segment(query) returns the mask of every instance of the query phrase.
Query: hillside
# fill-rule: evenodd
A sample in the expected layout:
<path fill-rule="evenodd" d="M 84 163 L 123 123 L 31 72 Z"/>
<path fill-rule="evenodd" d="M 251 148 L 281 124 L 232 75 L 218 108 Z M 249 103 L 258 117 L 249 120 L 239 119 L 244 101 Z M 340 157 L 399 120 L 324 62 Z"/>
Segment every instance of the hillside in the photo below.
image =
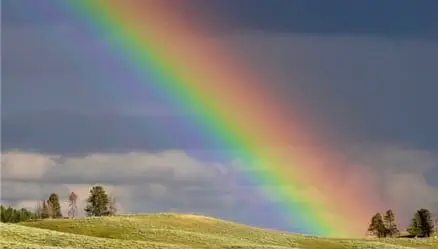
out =
<path fill-rule="evenodd" d="M 244 225 L 212 218 L 192 215 L 165 213 L 167 214 L 132 215 L 96 218 L 34 221 L 17 224 L 0 224 L 0 248 L 16 249 L 20 248 L 37 249 L 72 249 L 76 248 L 85 249 L 93 249 L 106 248 L 111 249 L 128 248 L 132 249 L 145 248 L 167 249 L 172 248 L 225 248 L 232 249 L 261 248 L 284 249 L 289 248 L 312 249 L 398 249 L 416 248 L 423 249 L 438 249 L 438 240 L 430 239 L 396 239 L 374 240 L 370 239 L 354 240 L 319 238 L 254 228 Z"/>

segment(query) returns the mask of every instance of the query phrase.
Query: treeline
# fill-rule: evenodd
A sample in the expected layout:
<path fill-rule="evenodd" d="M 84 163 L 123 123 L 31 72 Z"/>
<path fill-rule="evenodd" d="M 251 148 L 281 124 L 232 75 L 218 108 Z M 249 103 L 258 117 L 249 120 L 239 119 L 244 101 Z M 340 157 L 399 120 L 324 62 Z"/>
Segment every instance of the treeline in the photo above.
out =
<path fill-rule="evenodd" d="M 435 231 L 435 227 L 438 220 L 438 216 L 434 222 L 430 211 L 426 209 L 420 209 L 415 212 L 407 229 L 409 235 L 405 235 L 401 236 L 401 234 L 398 228 L 395 215 L 393 211 L 390 209 L 385 212 L 384 216 L 381 215 L 381 213 L 376 213 L 371 219 L 368 229 L 368 233 L 375 236 L 379 238 L 392 237 L 430 237 Z"/>
<path fill-rule="evenodd" d="M 66 217 L 62 213 L 58 193 L 52 193 L 47 200 L 43 200 L 37 203 L 35 210 L 31 211 L 25 208 L 17 209 L 10 207 L 0 206 L 0 210 L 1 222 L 6 223 L 16 223 L 34 219 L 46 219 L 50 218 L 53 219 L 74 218 L 78 216 L 79 210 L 77 203 L 78 197 L 77 193 L 71 192 L 68 197 L 68 213 Z M 92 186 L 90 193 L 86 201 L 86 207 L 83 209 L 86 217 L 95 216 L 106 216 L 115 215 L 117 212 L 115 197 L 108 195 L 104 188 L 101 186 Z"/>
<path fill-rule="evenodd" d="M 0 217 L 1 222 L 6 223 L 16 223 L 28 220 L 32 218 L 35 218 L 35 214 L 32 212 L 24 208 L 18 209 L 13 208 L 9 206 L 9 207 L 4 206 L 0 204 Z"/>
<path fill-rule="evenodd" d="M 383 214 L 377 212 L 372 218 L 367 230 L 369 235 L 375 236 L 379 238 L 392 237 L 429 237 L 435 232 L 434 230 L 438 225 L 438 216 L 433 220 L 430 210 L 424 209 L 420 209 L 415 212 L 407 229 L 408 235 L 401 236 L 400 230 L 398 228 L 395 213 L 390 209 Z M 10 223 L 17 223 L 32 219 L 45 219 L 50 218 L 54 219 L 69 218 L 74 218 L 78 216 L 79 209 L 77 204 L 78 196 L 75 192 L 71 192 L 68 197 L 68 213 L 66 217 L 62 213 L 58 194 L 54 193 L 50 194 L 48 199 L 38 202 L 36 209 L 32 212 L 24 208 L 19 209 L 15 209 L 11 207 L 0 206 L 0 210 L 1 222 Z M 103 187 L 97 185 L 90 188 L 89 196 L 86 200 L 86 204 L 83 210 L 86 217 L 97 216 L 108 216 L 117 214 L 116 201 L 114 196 L 109 195 Z"/>

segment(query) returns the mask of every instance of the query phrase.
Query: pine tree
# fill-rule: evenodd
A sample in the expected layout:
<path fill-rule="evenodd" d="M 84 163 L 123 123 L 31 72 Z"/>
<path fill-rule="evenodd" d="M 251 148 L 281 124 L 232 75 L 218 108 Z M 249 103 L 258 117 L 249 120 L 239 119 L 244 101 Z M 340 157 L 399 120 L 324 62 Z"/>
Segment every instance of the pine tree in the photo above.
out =
<path fill-rule="evenodd" d="M 380 213 L 376 213 L 372 218 L 368 230 L 368 232 L 370 232 L 379 238 L 386 237 L 387 233 L 382 217 Z"/>
<path fill-rule="evenodd" d="M 414 235 L 420 237 L 430 237 L 433 233 L 434 229 L 434 225 L 431 216 L 430 211 L 426 209 L 420 209 L 415 213 L 413 219 L 412 217 L 411 223 L 408 229 L 408 232 L 412 235 Z"/>
<path fill-rule="evenodd" d="M 12 207 L 9 206 L 8 208 L 2 206 L 1 213 L 1 218 L 2 222 L 6 223 L 10 223 L 12 220 L 14 215 L 14 211 Z"/>
<path fill-rule="evenodd" d="M 399 236 L 399 232 L 395 219 L 395 215 L 391 209 L 387 210 L 384 217 L 383 216 L 384 223 L 387 233 L 390 237 Z"/>
<path fill-rule="evenodd" d="M 60 208 L 59 198 L 57 194 L 56 193 L 52 193 L 47 201 L 48 205 L 50 208 L 50 214 L 52 218 L 62 218 L 63 216 L 61 212 L 61 206 Z"/>
<path fill-rule="evenodd" d="M 87 216 L 102 216 L 109 215 L 108 204 L 109 206 L 109 201 L 108 196 L 103 187 L 101 186 L 93 186 L 90 190 L 90 194 L 87 200 L 87 205 L 85 209 L 84 210 Z"/>
<path fill-rule="evenodd" d="M 2 222 L 6 222 L 7 218 L 6 220 L 6 208 L 2 205 L 0 205 L 0 221 Z"/>
<path fill-rule="evenodd" d="M 31 218 L 32 214 L 31 212 L 24 208 L 20 208 L 22 209 L 15 209 L 14 211 L 15 213 L 14 218 L 12 222 L 18 223 L 19 222 L 25 221 Z"/>
<path fill-rule="evenodd" d="M 376 235 L 376 215 L 374 215 L 371 219 L 370 223 L 367 230 L 369 234 Z"/>
<path fill-rule="evenodd" d="M 420 216 L 418 212 L 416 212 L 411 220 L 411 222 L 408 228 L 407 227 L 407 232 L 412 235 L 417 237 L 422 235 L 421 224 L 421 220 Z"/>
<path fill-rule="evenodd" d="M 77 205 L 77 200 L 78 196 L 73 192 L 72 191 L 68 198 L 69 202 L 69 207 L 68 214 L 70 218 L 75 218 L 77 216 L 77 212 L 78 208 Z"/>
<path fill-rule="evenodd" d="M 433 234 L 434 230 L 434 225 L 433 223 L 431 214 L 429 210 L 427 209 L 421 209 L 416 212 L 419 214 L 421 221 L 421 226 L 422 235 L 425 237 L 429 237 Z"/>

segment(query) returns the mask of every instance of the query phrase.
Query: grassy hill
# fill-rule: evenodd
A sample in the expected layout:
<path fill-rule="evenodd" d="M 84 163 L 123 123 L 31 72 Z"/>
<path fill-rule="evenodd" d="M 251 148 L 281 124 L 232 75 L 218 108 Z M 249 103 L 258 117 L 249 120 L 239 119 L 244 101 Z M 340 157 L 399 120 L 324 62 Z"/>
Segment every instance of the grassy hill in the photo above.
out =
<path fill-rule="evenodd" d="M 198 249 L 209 248 L 247 249 L 251 248 L 266 249 L 284 249 L 288 248 L 313 249 L 403 249 L 411 248 L 428 249 L 438 249 L 438 239 L 387 239 L 383 240 L 363 239 L 354 240 L 321 238 L 261 229 L 235 223 L 212 218 L 192 215 L 164 213 L 166 214 L 132 215 L 79 219 L 51 220 L 35 221 L 16 224 L 0 224 L 0 248 L 19 249 L 25 248 L 30 249 L 123 249 L 147 249 L 194 248 Z"/>

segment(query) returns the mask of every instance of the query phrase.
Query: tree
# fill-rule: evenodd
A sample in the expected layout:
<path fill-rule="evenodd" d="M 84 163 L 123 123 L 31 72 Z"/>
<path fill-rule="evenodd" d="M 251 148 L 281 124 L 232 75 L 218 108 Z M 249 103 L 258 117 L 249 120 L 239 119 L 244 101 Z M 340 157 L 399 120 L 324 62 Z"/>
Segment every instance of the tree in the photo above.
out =
<path fill-rule="evenodd" d="M 63 216 L 61 212 L 61 206 L 60 208 L 59 198 L 57 194 L 56 193 L 52 193 L 47 201 L 49 208 L 51 212 L 50 213 L 51 218 L 62 218 Z"/>
<path fill-rule="evenodd" d="M 37 206 L 36 206 L 33 218 L 36 219 L 42 219 L 42 206 L 40 201 L 38 201 Z"/>
<path fill-rule="evenodd" d="M 421 227 L 421 220 L 419 215 L 418 212 L 416 212 L 411 220 L 409 227 L 407 228 L 407 232 L 412 235 L 418 237 L 416 236 L 421 236 L 422 232 Z"/>
<path fill-rule="evenodd" d="M 382 217 L 380 213 L 376 213 L 372 218 L 368 230 L 368 232 L 370 232 L 379 238 L 386 237 L 387 233 Z"/>
<path fill-rule="evenodd" d="M 435 237 L 436 236 L 438 235 L 438 212 L 435 212 L 432 216 L 433 225 L 435 230 L 434 233 Z"/>
<path fill-rule="evenodd" d="M 32 217 L 32 212 L 24 208 L 20 208 L 22 209 L 15 209 L 15 214 L 13 222 L 17 222 L 16 223 L 28 220 L 29 219 Z"/>
<path fill-rule="evenodd" d="M 411 223 L 407 231 L 412 235 L 420 237 L 430 237 L 434 230 L 434 225 L 432 221 L 431 215 L 429 210 L 425 209 L 420 209 L 415 213 L 413 219 L 412 217 Z"/>
<path fill-rule="evenodd" d="M 6 208 L 2 205 L 0 205 L 0 221 L 2 222 L 6 222 Z"/>
<path fill-rule="evenodd" d="M 429 210 L 427 209 L 421 209 L 416 212 L 418 212 L 421 219 L 421 227 L 422 233 L 424 237 L 429 237 L 433 234 L 434 230 L 434 225 L 433 223 L 431 214 Z"/>
<path fill-rule="evenodd" d="M 5 223 L 9 223 L 13 219 L 14 213 L 12 212 L 14 212 L 13 208 L 9 206 L 8 208 L 1 206 L 1 221 Z"/>
<path fill-rule="evenodd" d="M 77 212 L 78 208 L 77 205 L 77 200 L 78 196 L 73 192 L 72 191 L 68 198 L 69 204 L 69 208 L 68 213 L 69 217 L 74 218 L 77 216 Z"/>
<path fill-rule="evenodd" d="M 50 207 L 44 199 L 42 202 L 41 217 L 42 219 L 46 219 L 50 217 L 51 217 L 51 212 Z"/>
<path fill-rule="evenodd" d="M 108 208 L 109 215 L 115 215 L 117 212 L 117 201 L 115 197 L 116 196 L 110 195 L 109 199 Z"/>
<path fill-rule="evenodd" d="M 435 216 L 434 223 L 435 231 L 435 235 L 438 236 L 438 214 L 436 215 Z"/>
<path fill-rule="evenodd" d="M 397 236 L 400 234 L 395 220 L 395 215 L 391 209 L 390 209 L 388 210 L 387 210 L 384 217 L 383 216 L 384 223 L 387 233 L 388 236 L 392 237 Z"/>
<path fill-rule="evenodd" d="M 86 201 L 87 201 L 87 205 L 84 210 L 87 216 L 104 216 L 109 215 L 109 211 L 108 208 L 109 204 L 109 200 L 108 196 L 106 192 L 102 186 L 93 186 L 90 190 L 90 194 Z"/>

